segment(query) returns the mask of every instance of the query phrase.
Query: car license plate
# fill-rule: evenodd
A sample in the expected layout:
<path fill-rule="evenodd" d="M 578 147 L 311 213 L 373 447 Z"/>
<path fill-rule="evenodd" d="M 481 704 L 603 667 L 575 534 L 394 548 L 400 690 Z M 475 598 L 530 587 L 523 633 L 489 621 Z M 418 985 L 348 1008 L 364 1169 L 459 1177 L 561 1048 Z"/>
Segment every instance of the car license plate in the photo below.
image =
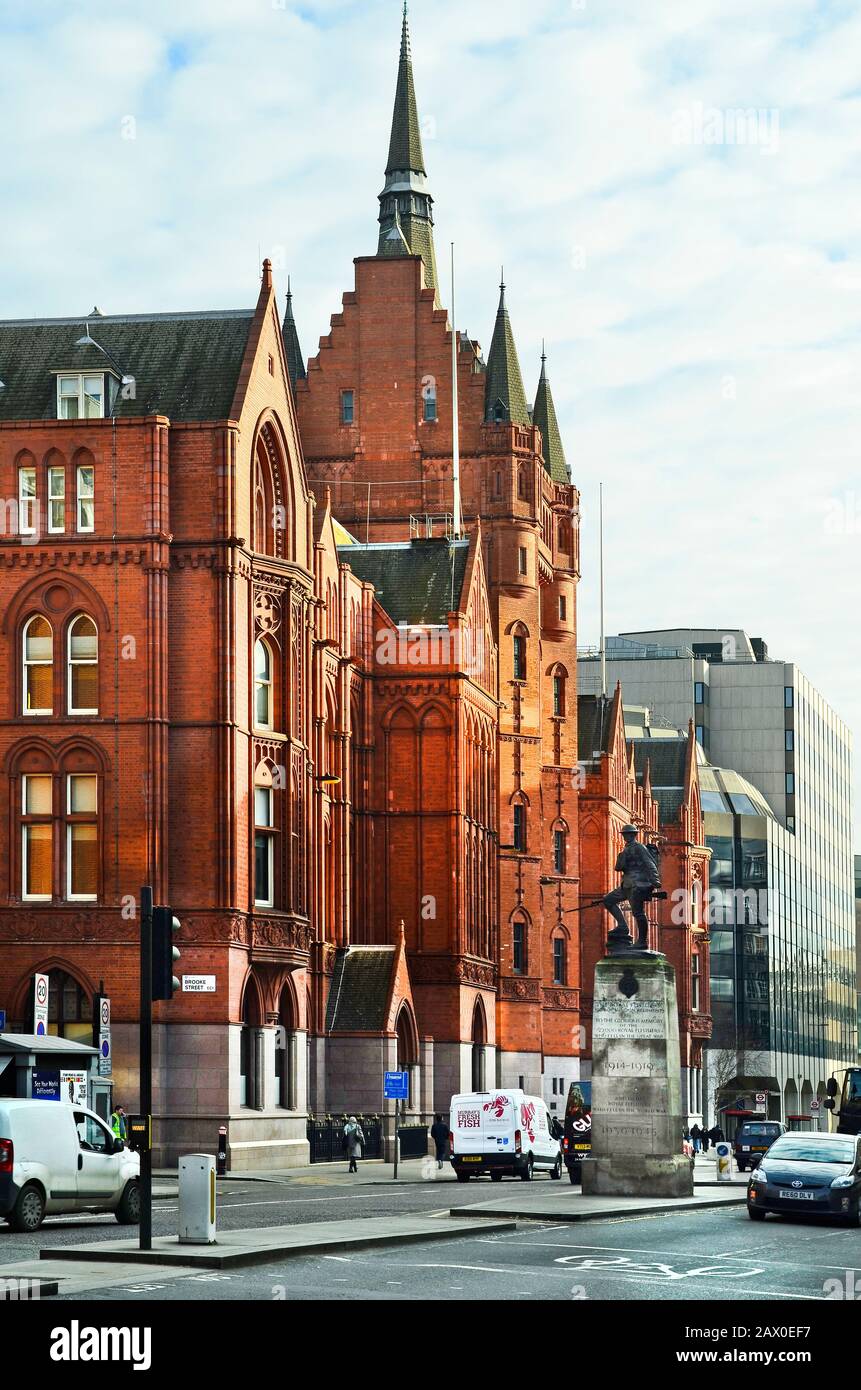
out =
<path fill-rule="evenodd" d="M 459 1160 L 462 1162 L 474 1162 L 478 1163 L 482 1161 L 480 1156 L 464 1156 Z"/>
<path fill-rule="evenodd" d="M 788 1199 L 815 1200 L 817 1195 L 815 1192 L 811 1192 L 787 1190 L 779 1190 L 779 1198 L 783 1200 Z"/>
<path fill-rule="evenodd" d="M 742 1151 L 745 1152 L 749 1152 L 750 1150 L 750 1146 L 748 1145 L 743 1145 L 742 1147 Z"/>

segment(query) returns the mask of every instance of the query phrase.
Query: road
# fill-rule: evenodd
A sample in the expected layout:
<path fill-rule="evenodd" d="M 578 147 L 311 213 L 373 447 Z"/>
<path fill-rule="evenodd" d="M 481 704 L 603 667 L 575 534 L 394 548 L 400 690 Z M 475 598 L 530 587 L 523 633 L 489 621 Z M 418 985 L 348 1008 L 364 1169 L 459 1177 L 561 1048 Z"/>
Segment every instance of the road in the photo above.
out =
<path fill-rule="evenodd" d="M 184 1274 L 178 1278 L 155 1270 L 135 1284 L 91 1293 L 93 1299 L 170 1300 L 436 1300 L 576 1301 L 599 1300 L 729 1300 L 781 1304 L 792 1300 L 824 1300 L 838 1288 L 861 1298 L 861 1231 L 797 1220 L 771 1218 L 763 1225 L 752 1225 L 742 1206 L 570 1224 L 525 1223 L 513 1234 L 490 1235 L 478 1224 L 474 1235 L 454 1240 L 333 1255 L 274 1260 L 271 1264 L 216 1274 Z M 356 1194 L 355 1201 L 392 1204 L 392 1192 L 370 1197 Z M 245 1224 L 252 1211 L 235 1204 L 230 1219 L 243 1210 Z M 263 1211 L 270 1222 L 278 1206 L 277 1199 Z M 456 1190 L 446 1185 L 446 1202 Z"/>
<path fill-rule="evenodd" d="M 381 1166 L 378 1178 L 369 1178 L 367 1169 L 359 1185 L 351 1186 L 341 1172 L 328 1172 L 277 1181 L 230 1181 L 218 1185 L 218 1222 L 220 1229 L 239 1229 L 350 1218 L 368 1218 L 396 1212 L 406 1214 L 448 1210 L 451 1206 L 491 1199 L 507 1188 L 479 1180 L 460 1185 L 448 1171 L 425 1182 L 410 1181 L 397 1186 L 386 1180 Z M 41 1247 L 131 1237 L 137 1228 L 119 1226 L 113 1217 L 83 1215 L 47 1218 L 35 1235 L 20 1235 L 0 1223 L 0 1265 L 33 1258 Z M 176 1234 L 178 1201 L 164 1198 L 153 1202 L 153 1235 Z"/>

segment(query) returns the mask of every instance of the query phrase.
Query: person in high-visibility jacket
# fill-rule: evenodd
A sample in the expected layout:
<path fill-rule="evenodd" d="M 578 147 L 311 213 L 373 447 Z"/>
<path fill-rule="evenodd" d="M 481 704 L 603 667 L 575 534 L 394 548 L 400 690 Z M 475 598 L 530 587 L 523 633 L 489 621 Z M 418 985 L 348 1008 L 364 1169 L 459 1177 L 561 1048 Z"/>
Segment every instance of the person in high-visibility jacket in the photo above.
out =
<path fill-rule="evenodd" d="M 114 1107 L 111 1118 L 111 1124 L 112 1130 L 115 1136 L 125 1141 L 127 1137 L 127 1130 L 125 1113 L 123 1107 L 119 1104 Z"/>

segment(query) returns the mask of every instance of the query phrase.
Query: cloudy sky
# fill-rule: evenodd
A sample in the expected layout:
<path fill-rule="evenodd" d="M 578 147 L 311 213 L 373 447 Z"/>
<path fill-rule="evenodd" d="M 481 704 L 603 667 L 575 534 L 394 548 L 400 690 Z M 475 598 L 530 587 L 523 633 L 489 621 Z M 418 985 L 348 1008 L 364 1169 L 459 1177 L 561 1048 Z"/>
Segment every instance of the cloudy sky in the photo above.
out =
<path fill-rule="evenodd" d="M 534 390 L 542 336 L 566 445 L 584 509 L 580 642 L 597 640 L 596 507 L 598 480 L 605 481 L 608 631 L 710 624 L 766 638 L 771 655 L 796 661 L 854 731 L 861 728 L 859 393 L 861 298 L 861 77 L 861 10 L 848 0 L 481 0 L 413 0 L 410 12 L 417 89 L 442 262 L 450 239 L 459 247 L 458 325 L 489 345 L 502 262 L 528 394 Z M 302 345 L 309 355 L 352 281 L 351 257 L 375 251 L 377 203 L 386 157 L 400 30 L 399 0 L 39 0 L 0 0 L 0 84 L 6 108 L 0 248 L 1 317 L 179 309 L 240 307 L 255 301 L 261 256 L 270 255 L 282 290 L 291 272 Z"/>

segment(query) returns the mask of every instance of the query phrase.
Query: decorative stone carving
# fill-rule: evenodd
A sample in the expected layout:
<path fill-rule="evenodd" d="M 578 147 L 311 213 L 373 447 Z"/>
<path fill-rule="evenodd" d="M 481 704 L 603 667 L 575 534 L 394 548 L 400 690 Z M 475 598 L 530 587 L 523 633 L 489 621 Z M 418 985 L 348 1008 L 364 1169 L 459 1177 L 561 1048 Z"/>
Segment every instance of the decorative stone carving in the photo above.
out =
<path fill-rule="evenodd" d="M 280 626 L 281 620 L 281 610 L 276 598 L 271 593 L 258 590 L 254 597 L 254 610 L 257 629 L 261 632 L 276 632 Z"/>
<path fill-rule="evenodd" d="M 540 996 L 541 985 L 539 980 L 516 977 L 502 976 L 499 982 L 499 995 L 503 999 L 519 1002 L 540 1002 Z"/>
<path fill-rule="evenodd" d="M 553 987 L 544 987 L 543 992 L 543 1003 L 545 1008 L 572 1010 L 579 1009 L 579 990 Z"/>

